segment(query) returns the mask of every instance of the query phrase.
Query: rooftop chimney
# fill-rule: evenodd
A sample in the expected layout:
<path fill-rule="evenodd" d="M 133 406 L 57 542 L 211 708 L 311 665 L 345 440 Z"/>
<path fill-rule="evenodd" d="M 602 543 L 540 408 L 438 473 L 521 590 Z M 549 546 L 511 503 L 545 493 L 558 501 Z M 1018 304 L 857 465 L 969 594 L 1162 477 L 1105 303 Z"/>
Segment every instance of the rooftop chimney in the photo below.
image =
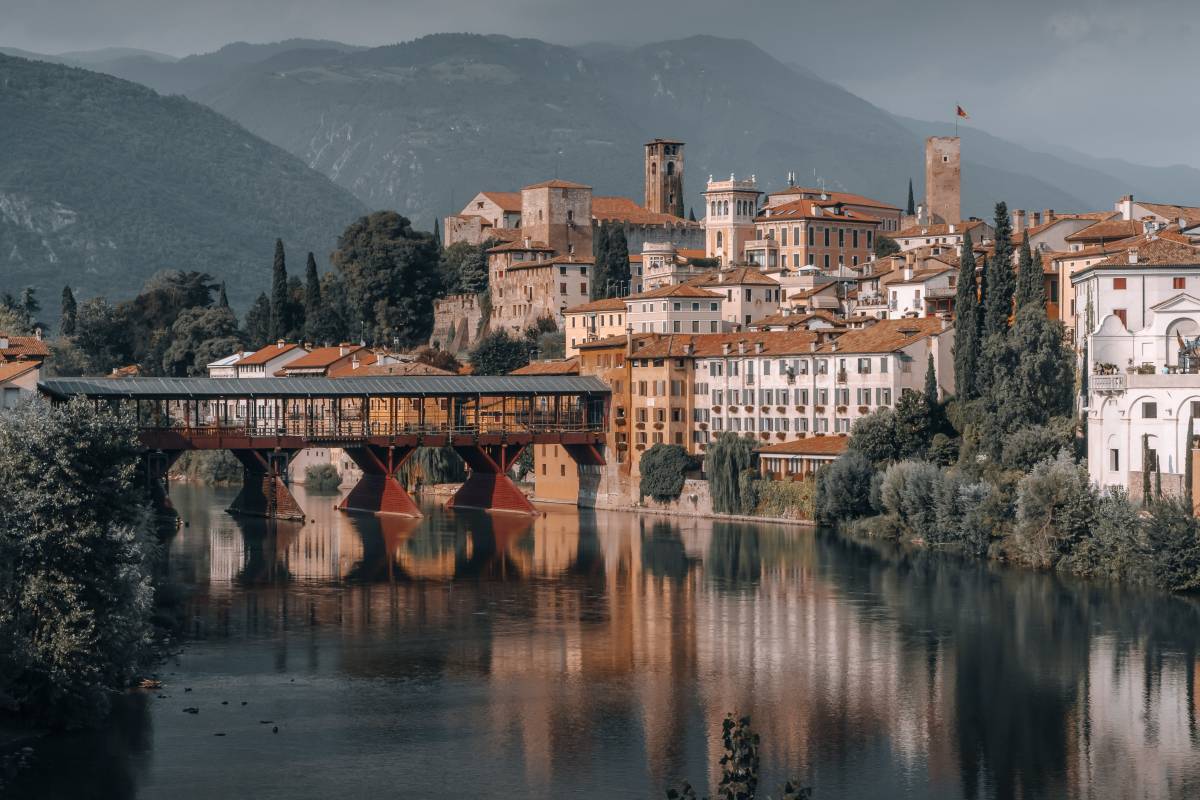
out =
<path fill-rule="evenodd" d="M 1122 221 L 1128 221 L 1132 220 L 1133 208 L 1133 195 L 1124 195 L 1116 205 L 1116 209 L 1121 215 Z"/>
<path fill-rule="evenodd" d="M 722 351 L 723 355 L 729 355 L 731 351 L 731 344 L 728 342 L 724 342 L 722 345 Z"/>
<path fill-rule="evenodd" d="M 755 350 L 756 354 L 761 354 L 764 349 L 764 343 L 760 340 L 755 342 Z"/>
<path fill-rule="evenodd" d="M 739 340 L 738 345 L 738 350 L 739 354 L 745 354 L 746 350 L 746 343 L 744 339 L 743 340 Z"/>
<path fill-rule="evenodd" d="M 1128 250 L 1127 256 L 1129 264 L 1137 264 L 1139 259 L 1138 249 L 1134 247 Z"/>
<path fill-rule="evenodd" d="M 1052 209 L 1045 209 L 1042 213 L 1042 221 L 1045 223 L 1049 223 L 1055 221 L 1055 211 Z"/>
<path fill-rule="evenodd" d="M 814 352 L 817 350 L 819 342 L 819 334 L 810 344 L 810 352 Z"/>
<path fill-rule="evenodd" d="M 693 343 L 689 341 L 684 344 L 683 349 L 684 354 L 689 356 L 694 353 L 694 347 Z"/>
<path fill-rule="evenodd" d="M 352 370 L 356 370 L 360 367 L 360 362 L 359 358 L 356 353 L 352 358 L 351 365 Z"/>
<path fill-rule="evenodd" d="M 1034 210 L 1031 214 L 1030 227 L 1039 227 L 1042 223 L 1042 213 Z"/>
<path fill-rule="evenodd" d="M 1012 212 L 1012 231 L 1014 235 L 1022 233 L 1025 228 L 1025 222 L 1026 214 L 1023 209 L 1017 209 Z"/>
<path fill-rule="evenodd" d="M 283 349 L 286 345 L 286 341 L 283 339 L 278 339 L 276 345 L 277 343 L 277 349 Z"/>

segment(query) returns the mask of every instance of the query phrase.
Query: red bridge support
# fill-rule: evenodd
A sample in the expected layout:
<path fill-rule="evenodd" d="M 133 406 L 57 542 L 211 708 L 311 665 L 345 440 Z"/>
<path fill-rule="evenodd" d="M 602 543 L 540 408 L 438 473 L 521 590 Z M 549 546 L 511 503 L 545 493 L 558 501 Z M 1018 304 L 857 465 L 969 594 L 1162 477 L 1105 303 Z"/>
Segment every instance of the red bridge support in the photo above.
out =
<path fill-rule="evenodd" d="M 470 467 L 471 472 L 466 481 L 446 505 L 451 508 L 468 508 L 529 514 L 537 514 L 536 509 L 511 479 L 507 473 L 527 445 L 520 444 L 471 445 L 455 445 L 454 449 Z"/>
<path fill-rule="evenodd" d="M 414 517 L 422 516 L 418 506 L 395 477 L 396 472 L 417 448 L 402 446 L 385 447 L 373 445 L 345 448 L 345 452 L 363 471 L 364 475 L 338 506 L 339 510 L 379 514 L 393 514 Z"/>
<path fill-rule="evenodd" d="M 250 450 L 236 449 L 230 451 L 243 465 L 243 487 L 228 511 L 232 513 L 270 518 L 303 520 L 305 515 L 287 486 L 287 467 L 297 450 Z"/>

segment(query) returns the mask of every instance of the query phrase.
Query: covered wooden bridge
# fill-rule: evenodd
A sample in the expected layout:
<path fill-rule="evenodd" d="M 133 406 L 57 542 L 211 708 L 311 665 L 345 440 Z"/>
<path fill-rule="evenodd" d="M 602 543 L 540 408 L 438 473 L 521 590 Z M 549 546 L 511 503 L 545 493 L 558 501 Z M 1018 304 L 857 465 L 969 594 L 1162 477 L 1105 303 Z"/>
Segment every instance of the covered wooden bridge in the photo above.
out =
<path fill-rule="evenodd" d="M 145 469 L 153 493 L 166 503 L 166 474 L 185 450 L 229 449 L 244 466 L 244 485 L 231 511 L 273 517 L 302 518 L 304 514 L 287 488 L 287 466 L 299 451 L 311 447 L 341 447 L 365 474 L 340 505 L 345 510 L 420 516 L 418 508 L 394 476 L 402 464 L 418 447 L 451 447 L 466 461 L 471 474 L 451 502 L 452 506 L 530 512 L 534 509 L 506 473 L 528 444 L 559 444 L 581 464 L 604 464 L 603 449 L 610 389 L 598 378 L 582 376 L 373 376 L 369 377 L 226 379 L 192 378 L 50 378 L 38 384 L 41 392 L 57 402 L 80 396 L 126 410 L 136 419 L 146 451 Z"/>

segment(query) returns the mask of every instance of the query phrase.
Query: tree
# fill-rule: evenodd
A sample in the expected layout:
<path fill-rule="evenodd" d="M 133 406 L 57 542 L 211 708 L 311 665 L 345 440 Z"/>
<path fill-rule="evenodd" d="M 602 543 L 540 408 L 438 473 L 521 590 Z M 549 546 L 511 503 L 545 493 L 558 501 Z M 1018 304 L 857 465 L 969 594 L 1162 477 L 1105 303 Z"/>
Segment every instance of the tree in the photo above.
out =
<path fill-rule="evenodd" d="M 985 310 L 985 337 L 1006 332 L 1008 328 L 1008 322 L 1013 310 L 1014 282 L 1012 265 L 1011 225 L 1009 219 L 1006 204 L 1000 201 L 995 208 L 995 242 L 993 256 L 987 261 L 987 296 L 984 302 Z"/>
<path fill-rule="evenodd" d="M 431 347 L 424 347 L 417 351 L 415 358 L 417 362 L 455 373 L 461 369 L 461 363 L 453 354 L 448 351 Z"/>
<path fill-rule="evenodd" d="M 442 238 L 440 230 L 440 222 L 436 217 L 433 232 L 433 238 L 436 243 L 439 250 L 440 251 L 442 247 Z"/>
<path fill-rule="evenodd" d="M 755 447 L 756 443 L 752 438 L 740 436 L 730 432 L 723 432 L 710 446 L 707 452 L 705 470 L 708 476 L 714 511 L 718 513 L 741 513 L 746 504 L 743 496 L 741 476 L 747 471 L 753 469 L 756 463 Z"/>
<path fill-rule="evenodd" d="M 104 297 L 96 297 L 85 301 L 80 305 L 77 314 L 75 342 L 84 356 L 87 372 L 94 374 L 106 374 L 116 367 L 128 364 L 131 357 L 130 331 L 126 315 L 108 303 Z"/>
<path fill-rule="evenodd" d="M 439 266 L 441 274 L 441 289 L 445 295 L 468 293 L 477 293 L 486 283 L 486 255 L 479 246 L 463 241 L 459 241 L 441 251 Z"/>
<path fill-rule="evenodd" d="M 908 194 L 906 210 L 906 214 L 909 216 L 915 216 L 916 210 L 912 180 L 910 177 L 908 184 Z"/>
<path fill-rule="evenodd" d="M 924 380 L 924 393 L 927 404 L 932 410 L 940 406 L 938 391 L 938 386 L 935 366 L 932 353 L 931 351 L 927 357 L 927 367 Z"/>
<path fill-rule="evenodd" d="M 514 338 L 502 329 L 486 335 L 471 353 L 469 359 L 474 375 L 506 375 L 529 363 L 529 348 L 527 340 Z"/>
<path fill-rule="evenodd" d="M 872 482 L 875 474 L 872 464 L 863 453 L 848 449 L 831 464 L 821 468 L 817 475 L 816 486 L 816 508 L 818 521 L 827 522 L 855 519 L 870 514 L 872 510 L 871 497 Z"/>
<path fill-rule="evenodd" d="M 631 285 L 631 275 L 627 237 L 623 225 L 614 225 L 608 236 L 608 244 L 606 254 L 606 279 L 609 284 L 603 297 L 621 297 L 628 293 Z"/>
<path fill-rule="evenodd" d="M 1142 501 L 1143 505 L 1150 505 L 1151 496 L 1151 472 L 1153 467 L 1152 463 L 1151 450 L 1149 447 L 1149 434 L 1143 434 L 1142 439 Z"/>
<path fill-rule="evenodd" d="M 697 219 L 694 212 L 694 207 L 689 207 L 689 213 L 688 220 L 696 223 Z"/>
<path fill-rule="evenodd" d="M 924 393 L 905 388 L 895 408 L 896 418 L 896 444 L 898 458 L 923 458 L 929 447 L 935 428 L 932 411 Z"/>
<path fill-rule="evenodd" d="M 163 355 L 163 371 L 168 376 L 192 376 L 205 374 L 207 364 L 242 350 L 243 344 L 237 321 L 232 311 L 226 308 L 193 308 L 183 312 L 171 328 L 169 343 Z"/>
<path fill-rule="evenodd" d="M 1154 503 L 1150 509 L 1150 517 L 1145 526 L 1150 552 L 1154 554 L 1152 570 L 1154 582 L 1161 588 L 1171 591 L 1190 591 L 1200 588 L 1200 537 L 1198 533 L 1197 521 L 1190 508 L 1176 498 L 1169 498 Z"/>
<path fill-rule="evenodd" d="M 36 297 L 36 290 L 32 287 L 26 287 L 22 290 L 21 301 L 21 309 L 32 326 L 36 321 L 36 315 L 41 309 L 40 303 Z"/>
<path fill-rule="evenodd" d="M 77 311 L 77 304 L 70 286 L 64 286 L 61 303 L 61 314 L 60 331 L 62 335 L 68 337 L 74 335 L 76 327 Z"/>
<path fill-rule="evenodd" d="M 314 255 L 310 251 L 307 256 L 305 279 L 304 304 L 304 336 L 309 339 L 315 339 L 313 332 L 319 315 L 322 302 L 320 280 Z"/>
<path fill-rule="evenodd" d="M 14 700 L 21 710 L 53 725 L 70 726 L 99 721 L 106 714 L 111 697 L 129 684 L 150 643 L 149 621 L 153 597 L 148 563 L 155 547 L 139 489 L 137 467 L 140 450 L 134 419 L 83 399 L 57 405 L 38 400 L 1 413 L 0 424 L 0 690 Z"/>
<path fill-rule="evenodd" d="M 681 445 L 657 443 L 643 454 L 639 467 L 641 473 L 639 491 L 641 497 L 649 496 L 660 502 L 669 502 L 678 499 L 683 489 L 686 473 L 696 468 L 694 459 Z"/>
<path fill-rule="evenodd" d="M 321 300 L 314 319 L 306 319 L 307 336 L 314 342 L 327 345 L 347 341 L 351 338 L 345 310 L 346 306 L 344 284 L 335 272 L 327 272 L 320 278 L 320 290 Z"/>
<path fill-rule="evenodd" d="M 1052 417 L 1070 417 L 1073 406 L 1074 366 L 1073 354 L 1065 344 L 1062 323 L 1048 318 L 1042 305 L 1036 299 L 1018 310 L 1008 341 L 1008 353 L 1004 366 L 1010 386 L 1003 395 L 994 397 L 993 404 L 998 408 L 1002 406 L 1017 419 L 1006 433 L 1024 425 L 1044 424 Z"/>
<path fill-rule="evenodd" d="M 592 300 L 603 299 L 608 296 L 607 291 L 610 280 L 608 273 L 609 249 L 609 225 L 605 223 L 600 225 L 596 233 L 594 245 L 594 265 L 590 289 L 590 296 Z"/>
<path fill-rule="evenodd" d="M 1070 554 L 1076 545 L 1088 537 L 1095 526 L 1099 492 L 1090 480 L 1086 467 L 1076 463 L 1064 452 L 1055 457 L 1045 459 L 1020 481 L 1018 488 L 1016 542 L 1026 562 L 1039 567 L 1052 567 L 1062 557 Z"/>
<path fill-rule="evenodd" d="M 181 312 L 190 308 L 212 306 L 212 294 L 219 287 L 208 273 L 165 270 L 153 275 L 134 299 L 119 305 L 120 314 L 128 326 L 127 336 L 130 342 L 130 355 L 126 363 L 134 362 L 148 375 L 159 374 L 162 368 L 162 355 L 169 338 L 169 330 Z"/>
<path fill-rule="evenodd" d="M 361 327 L 365 336 L 372 342 L 388 342 L 396 340 L 401 347 L 414 347 L 428 340 L 433 325 L 433 301 L 440 291 L 439 249 L 431 234 L 414 230 L 407 218 L 389 210 L 362 217 L 351 224 L 339 238 L 332 260 L 344 283 L 350 327 Z"/>
<path fill-rule="evenodd" d="M 226 290 L 226 285 L 224 281 L 221 281 L 219 288 L 218 299 L 217 303 L 218 307 L 226 309 L 230 308 Z"/>
<path fill-rule="evenodd" d="M 885 465 L 899 458 L 898 447 L 896 436 L 896 415 L 894 410 L 885 406 L 857 419 L 853 425 L 848 443 L 848 449 L 861 454 L 874 465 Z"/>
<path fill-rule="evenodd" d="M 289 313 L 288 280 L 284 247 L 282 240 L 277 238 L 275 248 L 272 271 L 272 282 L 270 300 L 270 332 L 267 340 L 286 339 L 289 331 L 292 327 Z"/>
<path fill-rule="evenodd" d="M 955 304 L 955 332 L 954 353 L 955 375 L 955 394 L 960 401 L 968 401 L 977 396 L 976 378 L 980 344 L 977 336 L 976 321 L 978 302 L 978 291 L 972 238 L 969 231 L 964 234 Z"/>
<path fill-rule="evenodd" d="M 271 313 L 271 303 L 265 292 L 260 294 L 246 314 L 244 321 L 244 337 L 249 346 L 256 350 L 266 345 L 272 341 Z"/>
<path fill-rule="evenodd" d="M 874 254 L 877 259 L 886 258 L 900 252 L 900 248 L 899 244 L 889 237 L 883 235 L 877 234 L 875 238 Z"/>
<path fill-rule="evenodd" d="M 460 280 L 461 292 L 479 294 L 487 291 L 489 285 L 488 250 L 494 245 L 492 239 L 476 248 L 461 264 Z"/>

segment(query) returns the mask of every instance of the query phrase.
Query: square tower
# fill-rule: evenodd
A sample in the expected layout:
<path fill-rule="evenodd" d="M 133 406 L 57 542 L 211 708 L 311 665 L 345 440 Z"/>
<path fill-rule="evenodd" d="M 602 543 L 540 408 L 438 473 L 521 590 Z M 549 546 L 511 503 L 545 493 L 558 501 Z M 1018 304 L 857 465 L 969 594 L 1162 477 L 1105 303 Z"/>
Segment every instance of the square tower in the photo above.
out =
<path fill-rule="evenodd" d="M 578 258 L 591 258 L 593 251 L 592 216 L 592 188 L 585 185 L 557 179 L 521 188 L 521 229 L 523 236 L 530 238 L 533 242 L 546 244 L 559 256 L 574 256 Z"/>
<path fill-rule="evenodd" d="M 684 155 L 684 142 L 662 139 L 656 139 L 645 144 L 645 207 L 652 212 L 669 214 L 682 218 L 684 214 L 683 183 Z"/>
<path fill-rule="evenodd" d="M 721 265 L 726 266 L 743 263 L 746 243 L 756 238 L 754 221 L 758 211 L 759 198 L 762 193 L 758 190 L 755 177 L 738 180 L 731 174 L 729 181 L 714 181 L 710 175 L 704 194 L 706 212 L 704 221 L 706 258 L 718 258 Z"/>
<path fill-rule="evenodd" d="M 961 188 L 960 137 L 934 137 L 927 138 L 925 153 L 926 210 L 930 222 L 936 224 L 956 224 L 961 221 Z"/>

